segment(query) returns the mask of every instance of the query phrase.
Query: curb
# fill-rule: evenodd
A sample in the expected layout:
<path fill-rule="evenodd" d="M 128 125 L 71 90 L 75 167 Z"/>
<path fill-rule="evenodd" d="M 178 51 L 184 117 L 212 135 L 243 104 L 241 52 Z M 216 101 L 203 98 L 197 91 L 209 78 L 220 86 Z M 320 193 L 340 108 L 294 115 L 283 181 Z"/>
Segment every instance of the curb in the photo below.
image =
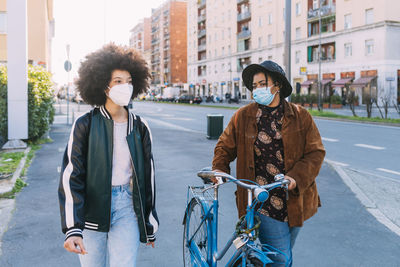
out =
<path fill-rule="evenodd" d="M 3 184 L 0 184 L 0 195 L 11 192 L 14 187 L 17 178 L 19 178 L 22 171 L 24 167 L 26 162 L 27 156 L 31 149 L 31 147 L 27 147 L 24 152 L 24 156 L 21 160 L 18 166 L 11 179 L 12 180 L 6 181 L 4 181 Z"/>
<path fill-rule="evenodd" d="M 350 177 L 343 169 L 343 168 L 334 163 L 329 160 L 324 160 L 324 162 L 334 169 L 336 173 L 340 176 L 343 181 L 352 191 L 355 195 L 360 201 L 363 206 L 365 206 L 367 211 L 376 218 L 379 222 L 385 226 L 390 230 L 399 236 L 400 236 L 400 227 L 395 224 L 384 214 L 379 210 L 374 202 L 366 196 L 362 190 L 356 185 Z"/>
<path fill-rule="evenodd" d="M 312 116 L 313 118 L 323 120 L 330 120 L 337 121 L 354 123 L 365 124 L 369 124 L 385 126 L 398 127 L 400 127 L 400 123 L 394 123 L 382 122 L 364 121 L 354 120 L 342 118 L 334 118 L 318 116 Z"/>

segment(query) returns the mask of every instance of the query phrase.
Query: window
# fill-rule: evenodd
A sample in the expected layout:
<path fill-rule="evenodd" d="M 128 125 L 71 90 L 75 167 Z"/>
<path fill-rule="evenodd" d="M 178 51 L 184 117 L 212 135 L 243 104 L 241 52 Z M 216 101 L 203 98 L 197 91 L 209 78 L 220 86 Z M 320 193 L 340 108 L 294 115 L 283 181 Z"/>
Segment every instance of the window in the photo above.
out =
<path fill-rule="evenodd" d="M 231 47 L 232 46 L 228 45 L 228 54 L 231 54 Z"/>
<path fill-rule="evenodd" d="M 259 27 L 262 27 L 262 17 L 259 17 L 258 24 Z"/>
<path fill-rule="evenodd" d="M 268 56 L 268 60 L 272 60 L 272 56 L 270 56 L 272 55 Z"/>
<path fill-rule="evenodd" d="M 345 57 L 351 57 L 352 55 L 352 43 L 345 43 L 344 46 L 345 53 Z"/>
<path fill-rule="evenodd" d="M 7 31 L 7 16 L 6 12 L 0 12 L 0 33 L 6 33 Z"/>
<path fill-rule="evenodd" d="M 271 25 L 272 23 L 272 13 L 269 13 L 268 16 L 268 24 Z"/>
<path fill-rule="evenodd" d="M 313 0 L 313 8 L 314 10 L 319 8 L 319 0 Z"/>
<path fill-rule="evenodd" d="M 222 40 L 224 40 L 224 30 L 221 30 Z"/>
<path fill-rule="evenodd" d="M 300 16 L 301 14 L 301 4 L 302 3 L 298 2 L 296 4 L 296 16 Z"/>
<path fill-rule="evenodd" d="M 372 39 L 368 39 L 370 40 L 366 40 L 365 43 L 365 54 L 368 55 L 372 55 L 374 52 L 374 40 Z"/>
<path fill-rule="evenodd" d="M 222 73 L 224 70 L 224 66 L 225 66 L 223 62 L 221 65 L 221 69 Z"/>
<path fill-rule="evenodd" d="M 232 28 L 228 27 L 228 37 L 230 40 L 231 36 L 231 29 Z"/>
<path fill-rule="evenodd" d="M 268 37 L 268 46 L 271 46 L 272 44 L 272 34 L 269 34 Z"/>
<path fill-rule="evenodd" d="M 217 49 L 215 49 L 214 52 L 214 57 L 217 57 Z"/>
<path fill-rule="evenodd" d="M 373 23 L 373 9 L 369 9 L 365 10 L 365 24 L 369 24 Z"/>
<path fill-rule="evenodd" d="M 262 61 L 262 57 L 259 57 L 258 60 L 259 63 L 263 62 Z"/>
<path fill-rule="evenodd" d="M 221 55 L 224 56 L 225 52 L 225 48 L 223 47 L 222 46 L 222 51 Z"/>
<path fill-rule="evenodd" d="M 295 54 L 295 62 L 296 64 L 300 63 L 301 53 L 301 51 L 296 51 Z"/>
<path fill-rule="evenodd" d="M 296 29 L 296 40 L 300 39 L 301 37 L 301 29 L 302 28 L 298 27 Z"/>
<path fill-rule="evenodd" d="M 258 40 L 258 47 L 261 48 L 262 46 L 262 37 L 259 37 Z"/>
<path fill-rule="evenodd" d="M 215 35 L 214 40 L 217 41 L 217 33 L 215 33 Z"/>
<path fill-rule="evenodd" d="M 344 29 L 350 29 L 352 26 L 352 19 L 351 14 L 348 14 L 344 16 Z"/>

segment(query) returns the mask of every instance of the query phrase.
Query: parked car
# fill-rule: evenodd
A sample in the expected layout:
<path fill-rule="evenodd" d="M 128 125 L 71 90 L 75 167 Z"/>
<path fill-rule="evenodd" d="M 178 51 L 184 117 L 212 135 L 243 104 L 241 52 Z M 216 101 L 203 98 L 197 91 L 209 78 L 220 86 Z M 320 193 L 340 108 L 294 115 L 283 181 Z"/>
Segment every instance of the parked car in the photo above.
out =
<path fill-rule="evenodd" d="M 193 103 L 200 104 L 203 100 L 200 96 L 196 96 L 195 98 L 194 96 Z"/>

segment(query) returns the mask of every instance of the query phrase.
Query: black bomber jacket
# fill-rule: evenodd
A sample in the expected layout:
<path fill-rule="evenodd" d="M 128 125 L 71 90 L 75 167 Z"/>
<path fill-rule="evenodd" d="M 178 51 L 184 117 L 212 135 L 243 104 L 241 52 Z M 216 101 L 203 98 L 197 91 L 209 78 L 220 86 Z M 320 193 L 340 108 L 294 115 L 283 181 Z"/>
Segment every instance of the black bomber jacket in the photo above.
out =
<path fill-rule="evenodd" d="M 92 110 L 78 118 L 73 125 L 62 163 L 62 168 L 58 192 L 60 208 L 62 229 L 66 239 L 71 236 L 82 236 L 83 228 L 103 232 L 108 232 L 110 228 L 111 208 L 112 167 L 113 151 L 113 129 L 114 123 L 104 106 Z M 127 133 L 127 140 L 133 165 L 133 174 L 130 180 L 132 192 L 133 207 L 137 217 L 140 234 L 140 241 L 144 243 L 154 241 L 159 222 L 155 208 L 155 194 L 154 165 L 152 153 L 152 139 L 150 130 L 146 122 L 129 111 Z"/>

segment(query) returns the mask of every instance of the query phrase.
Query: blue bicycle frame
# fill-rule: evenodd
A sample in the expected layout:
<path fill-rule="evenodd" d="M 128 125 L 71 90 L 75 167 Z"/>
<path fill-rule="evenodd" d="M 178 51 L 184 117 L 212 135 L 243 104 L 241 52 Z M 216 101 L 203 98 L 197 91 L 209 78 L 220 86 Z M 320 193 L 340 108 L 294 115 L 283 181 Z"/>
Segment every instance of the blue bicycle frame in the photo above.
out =
<path fill-rule="evenodd" d="M 246 234 L 239 234 L 235 231 L 222 250 L 218 253 L 218 210 L 219 206 L 218 197 L 218 184 L 208 188 L 202 187 L 188 187 L 188 199 L 187 209 L 184 222 L 188 228 L 191 220 L 188 211 L 193 199 L 200 205 L 204 215 L 196 230 L 191 235 L 185 244 L 189 249 L 191 258 L 191 262 L 196 264 L 193 266 L 210 267 L 216 267 L 218 261 L 222 259 L 228 250 L 235 241 L 239 243 L 234 254 L 229 260 L 226 266 L 231 266 L 241 258 L 242 266 L 246 266 L 246 259 L 250 254 L 264 264 L 274 263 L 267 255 L 281 253 L 286 257 L 284 253 L 270 246 L 263 246 L 261 250 L 251 239 L 255 237 L 254 220 L 255 222 L 255 204 L 259 202 L 257 196 L 253 201 L 253 191 L 257 186 L 253 186 L 247 185 L 229 175 L 224 177 L 235 179 L 232 181 L 247 188 L 248 194 L 248 199 L 245 220 L 247 230 Z M 199 246 L 193 240 L 199 230 L 204 224 L 206 225 L 208 241 L 207 254 L 206 260 L 201 253 Z M 282 187 L 285 183 L 283 181 L 268 185 L 268 190 L 268 191 L 278 187 Z M 213 197 L 207 190 L 213 188 L 214 192 Z M 189 197 L 191 191 L 193 198 Z M 259 187 L 260 188 L 266 188 L 267 186 Z M 248 239 L 243 241 L 243 238 Z M 266 190 L 261 192 L 267 192 Z M 268 193 L 266 198 L 268 198 Z"/>

